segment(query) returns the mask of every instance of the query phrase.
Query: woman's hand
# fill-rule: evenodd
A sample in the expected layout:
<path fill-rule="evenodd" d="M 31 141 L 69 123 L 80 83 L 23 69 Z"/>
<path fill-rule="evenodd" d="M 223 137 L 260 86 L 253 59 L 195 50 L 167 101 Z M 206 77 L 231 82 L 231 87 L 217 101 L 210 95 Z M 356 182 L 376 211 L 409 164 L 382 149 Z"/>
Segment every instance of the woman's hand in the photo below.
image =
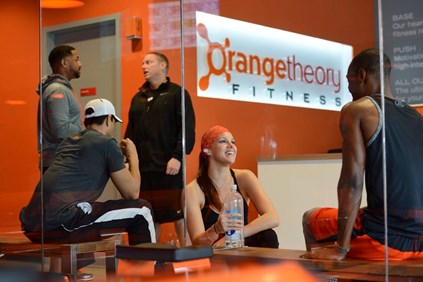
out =
<path fill-rule="evenodd" d="M 214 248 L 225 248 L 226 246 L 226 239 L 224 235 L 222 238 L 216 241 L 213 245 Z"/>
<path fill-rule="evenodd" d="M 224 214 L 222 213 L 219 217 L 218 221 L 215 223 L 213 227 L 216 233 L 220 235 L 223 235 L 223 237 L 216 241 L 213 245 L 214 248 L 225 248 L 226 246 L 226 241 L 225 234 L 227 231 L 243 229 L 244 225 L 243 219 L 239 219 L 242 218 L 240 214 L 236 213 L 230 214 Z"/>
<path fill-rule="evenodd" d="M 244 222 L 242 217 L 239 213 L 226 214 L 223 212 L 221 212 L 215 226 L 217 232 L 218 230 L 219 234 L 224 233 L 231 230 L 238 230 L 243 228 L 244 226 Z"/>

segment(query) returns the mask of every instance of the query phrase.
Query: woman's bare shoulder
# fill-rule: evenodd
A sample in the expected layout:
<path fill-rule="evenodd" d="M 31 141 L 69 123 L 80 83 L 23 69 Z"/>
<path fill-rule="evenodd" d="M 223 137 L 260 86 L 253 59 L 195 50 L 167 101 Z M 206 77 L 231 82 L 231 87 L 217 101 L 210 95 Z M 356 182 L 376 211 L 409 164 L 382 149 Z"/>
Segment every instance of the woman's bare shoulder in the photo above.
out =
<path fill-rule="evenodd" d="M 192 191 L 201 190 L 198 183 L 196 179 L 193 180 L 189 183 L 188 183 L 186 187 L 187 191 Z"/>
<path fill-rule="evenodd" d="M 237 179 L 240 178 L 248 178 L 253 177 L 255 178 L 256 176 L 251 170 L 247 169 L 233 169 L 234 172 Z"/>
<path fill-rule="evenodd" d="M 249 189 L 256 186 L 258 182 L 258 178 L 257 177 L 251 170 L 247 169 L 234 169 L 236 179 L 241 190 L 242 189 Z"/>
<path fill-rule="evenodd" d="M 196 201 L 202 207 L 204 204 L 204 194 L 196 180 L 196 179 L 187 184 L 186 189 L 186 196 L 188 200 L 191 204 L 194 204 Z"/>

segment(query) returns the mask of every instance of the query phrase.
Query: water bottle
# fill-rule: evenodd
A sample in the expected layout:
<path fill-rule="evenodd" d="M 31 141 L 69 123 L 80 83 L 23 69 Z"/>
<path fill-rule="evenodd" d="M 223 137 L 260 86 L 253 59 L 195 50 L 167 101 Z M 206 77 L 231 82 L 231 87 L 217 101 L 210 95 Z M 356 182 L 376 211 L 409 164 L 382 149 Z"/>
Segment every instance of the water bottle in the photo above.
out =
<path fill-rule="evenodd" d="M 227 214 L 238 214 L 241 216 L 233 216 L 232 219 L 239 219 L 244 220 L 243 203 L 243 199 L 240 193 L 237 192 L 237 185 L 234 185 L 231 190 L 225 198 L 224 203 L 224 212 Z M 231 248 L 236 248 L 244 246 L 244 239 L 243 228 L 235 230 L 230 230 L 225 233 L 226 247 Z"/>
<path fill-rule="evenodd" d="M 180 244 L 178 239 L 176 237 L 176 241 L 175 238 L 174 240 L 173 233 L 169 233 L 169 238 L 167 244 L 177 247 L 180 247 Z"/>

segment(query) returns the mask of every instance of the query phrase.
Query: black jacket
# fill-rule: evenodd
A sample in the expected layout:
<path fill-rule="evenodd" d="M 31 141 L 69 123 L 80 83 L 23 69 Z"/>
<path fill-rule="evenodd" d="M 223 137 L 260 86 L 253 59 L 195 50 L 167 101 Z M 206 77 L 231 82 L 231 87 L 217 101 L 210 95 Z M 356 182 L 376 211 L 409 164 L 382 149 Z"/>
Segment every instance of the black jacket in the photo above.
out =
<path fill-rule="evenodd" d="M 160 85 L 159 89 L 155 90 L 149 88 L 149 82 L 144 83 L 132 99 L 129 114 L 128 124 L 125 134 L 125 138 L 130 138 L 136 146 L 140 162 L 140 172 L 165 172 L 167 163 L 172 157 L 182 161 L 182 125 L 181 102 L 181 88 L 178 84 L 172 83 L 168 77 L 167 82 Z M 185 139 L 186 153 L 188 154 L 192 151 L 195 141 L 195 114 L 189 94 L 185 89 L 185 123 L 186 135 Z"/>

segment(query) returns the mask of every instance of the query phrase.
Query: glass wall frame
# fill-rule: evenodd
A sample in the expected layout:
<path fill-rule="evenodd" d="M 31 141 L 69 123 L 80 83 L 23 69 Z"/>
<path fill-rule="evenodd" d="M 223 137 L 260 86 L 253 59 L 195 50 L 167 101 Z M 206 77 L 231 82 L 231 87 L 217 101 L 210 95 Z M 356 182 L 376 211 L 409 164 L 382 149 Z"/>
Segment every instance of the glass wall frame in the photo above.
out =
<path fill-rule="evenodd" d="M 38 1 L 27 0 L 3 4 L 2 33 L 6 43 L 2 48 L 6 63 L 2 83 L 2 126 L 4 138 L 1 179 L 4 187 L 1 192 L 3 219 L 0 224 L 0 236 L 25 238 L 20 229 L 19 214 L 21 207 L 27 204 L 37 183 L 41 177 L 37 148 L 37 110 L 39 102 L 35 90 L 44 75 L 51 72 L 46 59 L 50 49 L 60 43 L 86 42 L 75 46 L 80 50 L 82 66 L 80 78 L 71 82 L 83 105 L 92 98 L 103 97 L 104 92 L 110 92 L 119 116 L 123 118 L 123 124 L 115 130 L 115 138 L 119 140 L 125 133 L 131 100 L 144 81 L 141 65 L 143 55 L 149 51 L 161 51 L 170 59 L 170 80 L 183 86 L 190 94 L 196 115 L 196 140 L 193 151 L 185 157 L 187 167 L 183 167 L 185 182 L 190 183 L 197 175 L 201 137 L 206 130 L 216 124 L 229 128 L 237 141 L 238 155 L 234 168 L 248 169 L 254 172 L 262 183 L 267 183 L 257 164 L 261 162 L 275 162 L 293 157 L 307 156 L 313 159 L 332 151 L 338 152 L 342 145 L 342 139 L 339 130 L 339 110 L 316 109 L 311 107 L 283 105 L 259 102 L 200 96 L 198 65 L 201 58 L 196 46 L 200 40 L 216 43 L 230 51 L 248 52 L 248 46 L 226 45 L 224 41 L 218 41 L 216 34 L 209 33 L 207 39 L 200 36 L 196 20 L 196 11 L 257 25 L 340 43 L 352 46 L 353 56 L 366 48 L 382 46 L 392 55 L 390 47 L 384 45 L 383 37 L 377 31 L 389 27 L 402 32 L 401 24 L 419 24 L 411 18 L 411 11 L 392 12 L 398 18 L 392 22 L 378 22 L 377 11 L 383 4 L 390 5 L 387 1 L 349 1 L 341 3 L 334 1 L 304 2 L 267 0 L 263 3 L 237 0 L 225 1 L 127 1 L 123 3 L 112 1 L 86 0 L 83 7 L 64 9 L 44 9 Z M 163 228 L 159 241 L 166 242 L 176 234 L 172 224 L 166 224 Z M 101 199 L 119 198 L 119 194 L 109 185 Z M 214 73 L 210 75 L 210 82 L 227 79 L 227 75 Z M 296 199 L 271 198 L 276 206 Z M 327 202 L 332 205 L 336 199 L 336 181 L 333 187 L 333 198 Z M 250 221 L 257 217 L 256 209 L 250 207 Z M 239 87 L 243 82 L 233 82 L 228 85 L 233 93 L 235 83 Z M 422 111 L 419 103 L 409 100 L 418 111 Z M 341 77 L 344 81 L 348 69 L 341 69 Z M 264 49 L 274 44 L 270 41 L 262 43 Z M 281 226 L 285 221 L 286 214 L 280 214 Z M 399 52 L 417 52 L 403 47 Z M 98 48 L 93 54 L 87 54 L 88 50 Z M 266 192 L 271 195 L 270 188 L 263 185 Z M 75 40 L 74 34 L 85 35 Z M 255 30 L 252 26 L 249 32 L 254 36 Z M 415 77 L 417 88 L 421 78 Z M 9 23 L 13 23 L 17 28 L 12 30 Z M 99 68 L 98 61 L 103 61 L 104 65 Z M 401 85 L 403 91 L 412 92 Z M 338 177 L 337 173 L 326 178 Z M 282 54 L 285 46 L 279 46 Z M 223 54 L 216 51 L 214 57 Z M 419 61 L 411 59 L 410 64 Z M 304 92 L 300 99 L 305 100 Z M 303 235 L 295 233 L 297 238 Z M 99 38 L 99 42 L 91 43 Z"/>

